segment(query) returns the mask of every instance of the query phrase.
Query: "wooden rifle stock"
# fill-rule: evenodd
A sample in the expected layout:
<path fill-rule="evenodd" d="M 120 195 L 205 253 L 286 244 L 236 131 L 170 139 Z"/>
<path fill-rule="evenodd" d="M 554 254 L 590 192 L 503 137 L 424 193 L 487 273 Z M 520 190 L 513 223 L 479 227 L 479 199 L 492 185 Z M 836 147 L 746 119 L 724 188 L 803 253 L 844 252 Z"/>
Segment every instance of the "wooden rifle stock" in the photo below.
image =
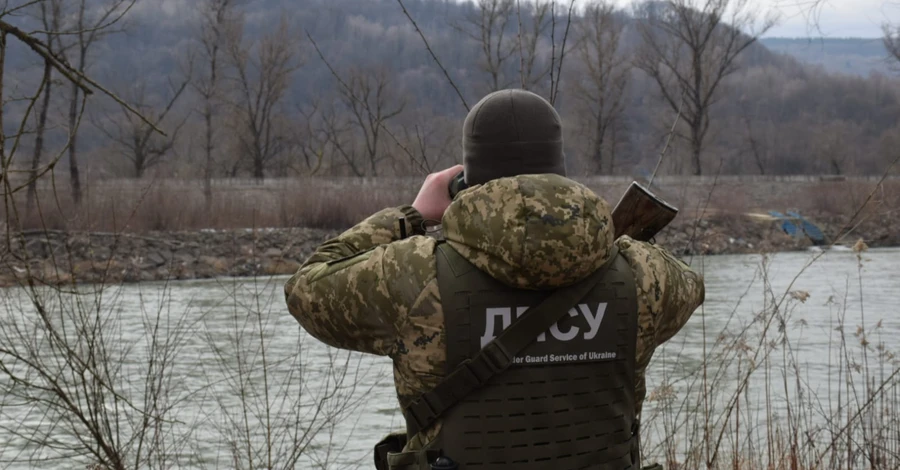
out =
<path fill-rule="evenodd" d="M 655 235 L 672 221 L 678 213 L 678 209 L 672 206 L 656 196 L 637 182 L 631 184 L 613 210 L 612 215 L 616 239 L 623 235 L 627 235 L 635 240 L 644 241 L 650 241 Z"/>

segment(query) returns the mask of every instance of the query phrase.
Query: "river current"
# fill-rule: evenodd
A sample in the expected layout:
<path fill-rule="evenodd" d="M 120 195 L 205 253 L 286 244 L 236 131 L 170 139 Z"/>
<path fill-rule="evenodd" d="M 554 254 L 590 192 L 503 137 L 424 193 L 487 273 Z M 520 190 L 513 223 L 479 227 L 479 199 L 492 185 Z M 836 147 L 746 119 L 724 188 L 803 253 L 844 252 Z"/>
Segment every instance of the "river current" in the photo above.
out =
<path fill-rule="evenodd" d="M 109 359 L 117 365 L 108 375 L 118 394 L 92 406 L 118 418 L 110 432 L 123 447 L 136 448 L 135 431 L 143 421 L 135 410 L 148 402 L 148 363 L 165 363 L 161 403 L 167 412 L 151 441 L 158 442 L 157 452 L 171 456 L 167 468 L 235 468 L 250 459 L 280 469 L 293 463 L 298 468 L 371 468 L 371 446 L 384 435 L 403 426 L 394 392 L 389 359 L 329 349 L 305 333 L 287 312 L 282 291 L 285 277 L 160 282 L 83 289 L 77 294 L 37 290 L 46 312 L 68 312 L 63 317 L 102 318 Z M 707 407 L 725 407 L 747 367 L 769 367 L 770 379 L 793 384 L 764 387 L 762 371 L 750 376 L 747 398 L 757 425 L 781 418 L 799 387 L 827 405 L 842 389 L 842 361 L 855 364 L 861 382 L 876 382 L 897 369 L 888 353 L 900 350 L 900 248 L 864 251 L 860 259 L 854 252 L 814 252 L 696 257 L 687 261 L 705 274 L 706 302 L 674 338 L 657 350 L 647 376 L 648 400 L 644 408 L 646 452 L 662 452 L 667 432 L 689 432 L 689 424 L 667 431 L 665 403 L 687 403 L 679 413 L 697 413 L 697 391 L 716 382 L 724 393 L 705 402 Z M 14 391 L 0 398 L 0 468 L 73 468 L 71 459 L 89 462 L 89 457 L 68 454 L 65 448 L 86 432 L 84 426 L 24 400 L 26 386 L 0 373 L 0 393 Z M 4 342 L 27 352 L 29 318 L 36 318 L 32 294 L 23 289 L 6 289 L 0 304 Z M 30 347 L 47 359 L 55 353 L 36 334 Z M 34 373 L 1 354 L 0 361 L 36 380 Z M 153 330 L 159 339 L 168 338 L 171 354 L 166 355 L 160 341 L 153 342 Z M 86 389 L 70 392 L 89 406 Z M 768 354 L 758 352 L 769 342 L 777 343 Z M 761 398 L 767 389 L 778 390 L 766 400 Z M 59 360 L 46 367 L 62 369 Z M 858 344 L 864 335 L 869 347 Z"/>

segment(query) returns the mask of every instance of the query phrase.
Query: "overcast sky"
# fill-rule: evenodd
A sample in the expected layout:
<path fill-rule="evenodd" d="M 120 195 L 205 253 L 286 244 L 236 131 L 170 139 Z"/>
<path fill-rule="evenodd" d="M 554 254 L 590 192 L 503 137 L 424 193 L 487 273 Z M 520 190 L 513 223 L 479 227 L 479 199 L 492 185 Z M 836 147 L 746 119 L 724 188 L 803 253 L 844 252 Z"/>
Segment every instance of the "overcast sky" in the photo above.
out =
<path fill-rule="evenodd" d="M 897 2 L 881 0 L 827 0 L 816 12 L 821 34 L 828 37 L 880 37 L 882 33 L 882 26 L 885 22 L 900 23 L 900 9 Z M 762 0 L 759 5 L 768 4 L 782 13 L 782 22 L 767 35 L 771 36 L 797 36 L 820 35 L 809 29 L 809 5 L 803 0 Z"/>
<path fill-rule="evenodd" d="M 754 7 L 760 10 L 772 9 L 780 13 L 781 19 L 779 24 L 765 36 L 796 37 L 820 36 L 833 37 L 878 37 L 882 35 L 881 26 L 886 20 L 900 24 L 900 0 L 822 0 L 819 8 L 813 8 L 814 0 L 750 0 Z M 815 30 L 812 22 L 816 18 L 821 31 Z M 615 0 L 622 5 L 630 4 L 630 0 Z"/>
<path fill-rule="evenodd" d="M 900 0 L 748 0 L 754 7 L 761 10 L 771 9 L 781 13 L 781 23 L 765 36 L 802 37 L 816 36 L 837 37 L 863 37 L 872 38 L 882 36 L 881 25 L 887 21 L 900 25 Z M 185 9 L 192 0 L 143 0 L 137 5 L 154 9 L 160 9 L 167 14 L 176 14 L 181 9 Z M 816 13 L 821 31 L 813 30 L 810 13 Z M 624 7 L 631 4 L 633 0 L 612 0 Z M 820 2 L 819 7 L 814 9 L 810 6 L 816 1 Z M 582 5 L 589 0 L 578 0 Z M 696 0 L 700 5 L 703 0 Z"/>

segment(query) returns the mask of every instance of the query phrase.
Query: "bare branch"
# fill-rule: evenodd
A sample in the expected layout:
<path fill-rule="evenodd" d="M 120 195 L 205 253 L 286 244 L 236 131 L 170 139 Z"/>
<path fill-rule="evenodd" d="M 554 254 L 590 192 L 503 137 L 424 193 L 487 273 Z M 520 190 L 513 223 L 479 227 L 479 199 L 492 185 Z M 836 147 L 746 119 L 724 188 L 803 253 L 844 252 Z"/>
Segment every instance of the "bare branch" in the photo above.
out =
<path fill-rule="evenodd" d="M 404 14 L 410 21 L 421 38 L 427 50 L 446 78 L 455 91 L 460 100 L 467 112 L 470 110 L 469 106 L 455 83 L 450 76 L 446 69 L 441 63 L 434 52 L 432 50 L 426 38 L 403 4 L 402 0 L 397 0 Z"/>
<path fill-rule="evenodd" d="M 492 93 L 508 86 L 508 82 L 503 77 L 504 64 L 518 49 L 517 44 L 509 44 L 505 39 L 505 33 L 514 7 L 513 0 L 478 0 L 476 4 L 478 13 L 466 18 L 466 25 L 454 25 L 454 28 L 473 39 L 480 46 L 482 54 L 482 68 L 489 76 L 489 88 Z"/>
<path fill-rule="evenodd" d="M 322 53 L 316 42 L 307 30 L 306 34 L 320 58 L 327 67 L 333 76 L 345 91 L 351 91 L 348 95 L 361 104 L 371 118 L 374 114 L 366 102 L 361 100 L 352 92 L 352 88 L 346 83 L 334 69 Z M 390 130 L 382 121 L 380 125 L 392 140 L 409 156 L 411 161 L 415 161 L 419 167 L 419 169 L 424 171 L 425 167 L 416 159 L 414 155 Z"/>
<path fill-rule="evenodd" d="M 557 66 L 555 82 L 554 84 L 552 73 L 551 71 L 551 84 L 550 103 L 554 105 L 558 96 L 564 59 L 567 53 L 566 46 L 572 21 L 573 10 L 575 5 L 575 0 L 570 0 L 570 4 L 567 13 L 566 26 L 561 45 L 560 54 Z M 553 19 L 555 25 L 555 15 Z"/>
<path fill-rule="evenodd" d="M 775 17 L 767 16 L 759 28 L 755 28 L 755 15 L 749 8 L 747 0 L 669 0 L 664 3 L 646 3 L 639 10 L 638 26 L 644 43 L 634 63 L 656 82 L 665 101 L 673 111 L 683 108 L 684 120 L 689 128 L 693 172 L 696 176 L 702 174 L 702 162 L 701 155 L 710 125 L 710 109 L 718 98 L 723 80 L 738 70 L 737 57 L 775 24 Z M 730 24 L 726 24 L 723 20 L 727 12 L 731 12 Z M 680 95 L 683 100 L 675 100 Z"/>

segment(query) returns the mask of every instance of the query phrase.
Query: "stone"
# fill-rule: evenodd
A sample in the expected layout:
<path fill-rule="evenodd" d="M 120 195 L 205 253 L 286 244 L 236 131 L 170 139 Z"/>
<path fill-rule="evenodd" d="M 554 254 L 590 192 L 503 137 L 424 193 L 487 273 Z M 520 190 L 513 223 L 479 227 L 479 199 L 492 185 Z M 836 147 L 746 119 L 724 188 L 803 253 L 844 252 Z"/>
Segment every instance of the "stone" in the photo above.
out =
<path fill-rule="evenodd" d="M 156 266 L 160 266 L 166 263 L 166 259 L 160 252 L 154 251 L 149 252 L 144 258 L 145 263 L 155 267 Z"/>
<path fill-rule="evenodd" d="M 289 260 L 278 259 L 273 261 L 266 261 L 262 267 L 262 273 L 269 275 L 294 275 L 300 267 L 300 263 Z"/>
<path fill-rule="evenodd" d="M 229 271 L 229 263 L 224 259 L 219 257 L 205 256 L 200 256 L 199 260 L 199 264 L 206 267 L 211 272 L 214 274 L 223 274 Z"/>
<path fill-rule="evenodd" d="M 264 252 L 264 256 L 270 258 L 282 258 L 284 255 L 283 251 L 279 249 L 275 248 L 269 248 Z"/>
<path fill-rule="evenodd" d="M 96 247 L 96 246 L 91 249 L 91 255 L 94 260 L 104 261 L 109 259 L 111 255 L 111 252 L 109 248 L 104 246 Z"/>
<path fill-rule="evenodd" d="M 189 253 L 184 252 L 180 252 L 174 255 L 174 259 L 176 263 L 185 266 L 191 266 L 197 262 L 197 258 L 193 255 Z"/>

